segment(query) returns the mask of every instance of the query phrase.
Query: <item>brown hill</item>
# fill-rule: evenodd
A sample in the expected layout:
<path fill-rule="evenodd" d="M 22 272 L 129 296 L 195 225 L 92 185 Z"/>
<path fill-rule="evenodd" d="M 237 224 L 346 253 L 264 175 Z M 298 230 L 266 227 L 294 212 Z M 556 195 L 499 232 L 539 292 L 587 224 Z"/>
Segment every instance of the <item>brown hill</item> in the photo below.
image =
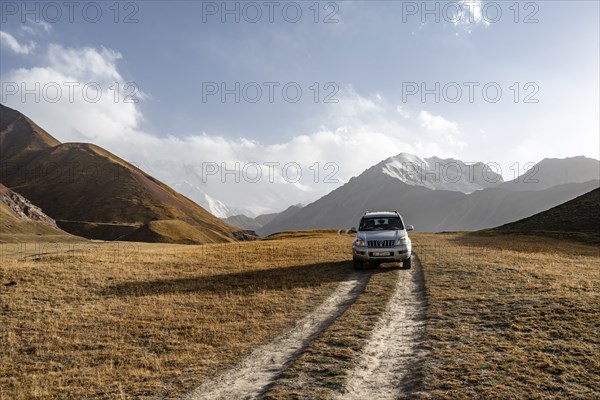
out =
<path fill-rule="evenodd" d="M 566 237 L 574 239 L 582 239 L 586 241 L 596 242 L 600 242 L 600 187 L 589 192 L 557 206 L 523 219 L 503 225 L 492 230 L 498 232 L 514 232 L 531 234 L 546 234 L 552 236 Z"/>
<path fill-rule="evenodd" d="M 253 218 L 247 216 L 242 214 L 231 216 L 227 218 L 223 218 L 224 221 L 234 226 L 244 229 L 248 230 L 255 231 L 271 221 L 280 213 L 270 213 L 268 214 L 263 214 Z"/>
<path fill-rule="evenodd" d="M 38 205 L 49 215 L 57 221 L 58 226 L 70 232 L 94 239 L 112 240 L 133 237 L 145 240 L 187 243 L 186 234 L 191 226 L 203 235 L 196 235 L 193 241 L 201 243 L 234 241 L 238 229 L 227 224 L 211 214 L 186 197 L 115 155 L 93 144 L 79 143 L 61 143 L 21 113 L 0 104 L 0 153 L 2 160 L 0 180 Z M 153 221 L 169 221 L 167 220 L 184 222 L 170 227 L 168 237 L 159 239 L 160 232 L 155 235 L 133 234 L 138 229 L 146 230 L 146 225 Z M 184 231 L 175 234 L 176 226 L 185 227 Z"/>
<path fill-rule="evenodd" d="M 54 240 L 66 240 L 70 241 L 80 239 L 66 233 L 58 228 L 54 220 L 42 212 L 42 210 L 34 205 L 22 196 L 6 187 L 0 182 L 0 242 L 9 242 L 30 241 L 35 238 L 46 238 L 50 237 Z"/>

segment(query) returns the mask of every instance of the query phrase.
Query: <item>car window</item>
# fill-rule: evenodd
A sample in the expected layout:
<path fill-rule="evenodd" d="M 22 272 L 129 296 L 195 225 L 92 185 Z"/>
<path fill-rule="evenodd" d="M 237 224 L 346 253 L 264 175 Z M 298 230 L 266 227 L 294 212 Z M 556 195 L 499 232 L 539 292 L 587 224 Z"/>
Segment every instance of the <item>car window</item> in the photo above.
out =
<path fill-rule="evenodd" d="M 372 217 L 374 218 L 362 218 L 359 228 L 360 231 L 365 231 L 388 230 L 400 230 L 404 229 L 401 219 L 397 217 L 388 217 L 378 218 Z"/>

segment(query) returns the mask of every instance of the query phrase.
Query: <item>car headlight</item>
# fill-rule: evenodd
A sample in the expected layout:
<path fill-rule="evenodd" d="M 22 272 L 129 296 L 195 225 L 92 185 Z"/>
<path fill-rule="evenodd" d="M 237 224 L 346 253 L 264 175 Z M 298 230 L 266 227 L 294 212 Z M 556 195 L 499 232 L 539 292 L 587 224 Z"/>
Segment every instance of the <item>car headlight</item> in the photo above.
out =
<path fill-rule="evenodd" d="M 407 243 L 407 237 L 405 236 L 400 238 L 399 238 L 397 242 L 397 245 L 402 245 Z"/>
<path fill-rule="evenodd" d="M 354 244 L 357 246 L 364 246 L 365 244 L 365 243 L 364 239 L 358 238 L 356 240 L 355 238 Z"/>

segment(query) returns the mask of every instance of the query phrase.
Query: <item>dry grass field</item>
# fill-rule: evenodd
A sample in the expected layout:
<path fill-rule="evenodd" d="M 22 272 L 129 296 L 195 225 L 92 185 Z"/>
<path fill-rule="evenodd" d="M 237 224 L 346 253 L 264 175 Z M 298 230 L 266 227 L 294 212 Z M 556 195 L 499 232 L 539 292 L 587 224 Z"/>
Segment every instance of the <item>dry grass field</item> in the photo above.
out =
<path fill-rule="evenodd" d="M 570 398 L 591 399 L 600 397 L 600 249 L 596 246 L 541 237 L 510 235 L 442 234 L 418 234 L 412 239 L 423 265 L 428 298 L 428 322 L 427 333 L 430 356 L 425 362 L 422 390 L 419 397 L 435 399 L 543 399 Z"/>
<path fill-rule="evenodd" d="M 53 247 L 43 243 L 1 244 L 0 286 L 0 399 L 85 398 L 177 398 L 249 354 L 257 345 L 268 342 L 314 308 L 352 271 L 349 248 L 351 237 L 316 231 L 277 235 L 264 241 L 193 246 L 126 243 L 64 243 Z M 598 247 L 548 238 L 511 235 L 437 234 L 416 233 L 411 236 L 423 268 L 427 297 L 425 344 L 428 356 L 419 365 L 420 386 L 409 397 L 426 399 L 555 398 L 598 398 L 600 394 L 600 337 L 600 256 Z M 384 269 L 375 272 L 362 295 L 292 363 L 264 396 L 273 399 L 308 395 L 327 399 L 342 387 L 348 369 L 354 365 L 402 270 Z M 302 384 L 318 382 L 306 393 Z"/>
<path fill-rule="evenodd" d="M 0 277 L 0 399 L 95 398 L 105 399 L 175 397 L 194 388 L 201 382 L 245 356 L 255 347 L 282 332 L 317 305 L 352 269 L 348 250 L 351 238 L 317 232 L 307 235 L 266 241 L 196 246 L 127 243 L 61 244 L 2 244 Z"/>

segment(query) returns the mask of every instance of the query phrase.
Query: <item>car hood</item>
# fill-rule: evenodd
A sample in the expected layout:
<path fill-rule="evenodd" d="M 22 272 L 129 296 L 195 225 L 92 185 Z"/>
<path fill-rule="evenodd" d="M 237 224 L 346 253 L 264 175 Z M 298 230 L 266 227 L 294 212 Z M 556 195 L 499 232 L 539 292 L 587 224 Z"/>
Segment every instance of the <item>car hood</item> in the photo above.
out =
<path fill-rule="evenodd" d="M 406 230 L 394 230 L 392 231 L 364 231 L 358 232 L 357 237 L 366 241 L 377 240 L 397 240 L 407 235 Z"/>

